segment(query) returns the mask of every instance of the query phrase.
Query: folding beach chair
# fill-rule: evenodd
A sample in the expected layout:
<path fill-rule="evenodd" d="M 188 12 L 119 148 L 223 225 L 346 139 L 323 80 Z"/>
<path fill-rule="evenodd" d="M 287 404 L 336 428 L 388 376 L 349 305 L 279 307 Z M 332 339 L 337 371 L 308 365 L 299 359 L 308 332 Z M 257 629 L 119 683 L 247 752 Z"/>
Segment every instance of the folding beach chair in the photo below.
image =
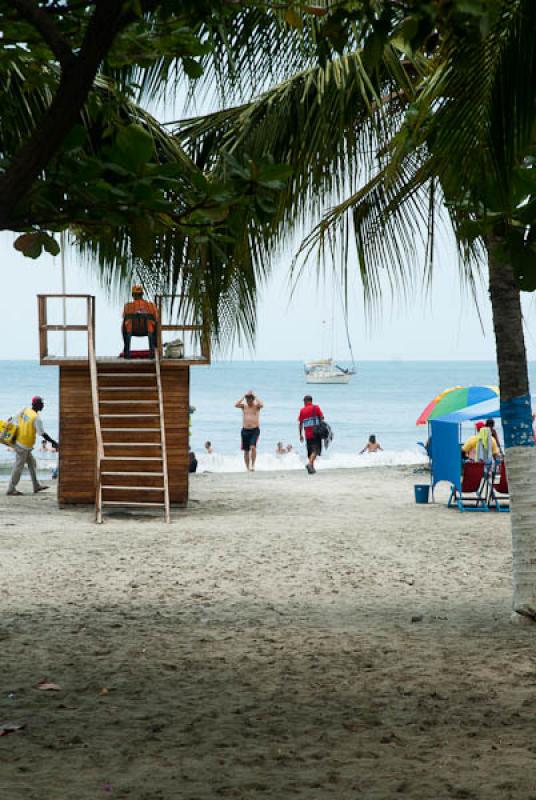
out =
<path fill-rule="evenodd" d="M 501 512 L 510 512 L 508 479 L 504 462 L 497 464 L 492 476 L 490 496 L 490 506 Z"/>
<path fill-rule="evenodd" d="M 489 491 L 489 466 L 483 462 L 476 462 L 466 461 L 462 467 L 462 473 L 461 492 L 459 492 L 455 486 L 452 487 L 451 492 L 447 506 L 450 508 L 455 503 L 460 511 L 489 511 L 488 499 Z"/>
<path fill-rule="evenodd" d="M 154 351 L 157 346 L 157 321 L 154 315 L 150 313 L 140 312 L 131 313 L 125 314 L 122 331 L 123 333 L 124 349 L 120 357 L 127 358 L 154 358 Z M 131 351 L 130 346 L 132 337 L 147 337 L 149 342 L 149 350 L 139 351 Z M 127 331 L 125 323 L 130 321 L 130 331 Z M 154 327 L 152 332 L 149 331 L 149 326 L 152 321 Z"/>

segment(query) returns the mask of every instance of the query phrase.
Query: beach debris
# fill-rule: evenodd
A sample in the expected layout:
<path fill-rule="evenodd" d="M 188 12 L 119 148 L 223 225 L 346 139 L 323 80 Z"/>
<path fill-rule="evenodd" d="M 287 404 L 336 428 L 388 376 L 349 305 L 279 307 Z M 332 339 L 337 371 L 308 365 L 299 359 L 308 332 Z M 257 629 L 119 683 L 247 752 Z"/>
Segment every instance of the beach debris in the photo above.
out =
<path fill-rule="evenodd" d="M 104 783 L 101 788 L 102 788 L 102 791 L 107 793 L 111 793 L 113 790 L 112 784 L 108 783 Z"/>
<path fill-rule="evenodd" d="M 43 678 L 35 684 L 34 688 L 44 691 L 61 691 L 61 686 L 55 683 L 51 682 L 50 683 L 46 677 Z"/>
<path fill-rule="evenodd" d="M 413 615 L 411 618 L 411 623 L 418 623 L 422 621 L 423 619 L 423 615 L 421 614 L 417 614 L 419 615 Z"/>
<path fill-rule="evenodd" d="M 105 696 L 109 695 L 109 689 L 105 687 L 104 687 L 100 689 L 99 694 L 101 696 Z"/>
<path fill-rule="evenodd" d="M 6 722 L 4 723 L 0 723 L 0 736 L 4 736 L 18 731 L 23 729 L 26 727 L 26 723 L 16 723 Z"/>
<path fill-rule="evenodd" d="M 16 693 L 14 692 L 9 692 L 7 696 L 8 699 L 11 700 L 15 700 L 16 698 Z"/>

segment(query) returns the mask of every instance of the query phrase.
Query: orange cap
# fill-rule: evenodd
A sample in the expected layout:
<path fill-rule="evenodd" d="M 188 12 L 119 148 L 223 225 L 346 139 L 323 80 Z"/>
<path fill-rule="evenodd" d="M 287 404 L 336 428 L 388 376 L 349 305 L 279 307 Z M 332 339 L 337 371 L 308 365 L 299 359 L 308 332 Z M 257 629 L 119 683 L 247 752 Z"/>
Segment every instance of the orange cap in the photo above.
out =
<path fill-rule="evenodd" d="M 132 287 L 132 294 L 143 294 L 143 287 L 140 285 L 142 284 L 134 284 Z"/>

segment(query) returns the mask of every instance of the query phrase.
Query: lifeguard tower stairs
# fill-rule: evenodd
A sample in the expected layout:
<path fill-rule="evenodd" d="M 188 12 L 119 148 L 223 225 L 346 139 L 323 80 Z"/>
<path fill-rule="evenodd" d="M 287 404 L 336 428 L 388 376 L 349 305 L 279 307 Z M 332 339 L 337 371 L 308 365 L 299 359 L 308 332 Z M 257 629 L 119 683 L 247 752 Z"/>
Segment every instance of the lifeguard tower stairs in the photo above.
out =
<path fill-rule="evenodd" d="M 191 366 L 210 363 L 209 342 L 202 325 L 161 324 L 159 328 L 159 342 L 154 359 L 125 359 L 118 357 L 97 357 L 95 349 L 95 297 L 88 295 L 38 295 L 40 359 L 42 365 L 59 366 L 59 456 L 58 501 L 60 506 L 95 503 L 96 521 L 100 523 L 106 510 L 131 507 L 161 511 L 166 522 L 170 521 L 170 506 L 186 504 L 188 497 L 189 435 L 189 371 Z M 168 331 L 189 332 L 199 343 L 200 354 L 176 358 L 162 358 L 162 334 Z M 87 335 L 87 355 L 77 356 L 59 355 L 49 353 L 49 335 L 52 331 L 66 336 L 75 330 Z M 64 309 L 67 303 L 83 303 L 86 320 L 81 324 L 49 324 L 49 301 L 60 303 Z M 161 322 L 165 297 L 159 296 L 157 302 Z"/>

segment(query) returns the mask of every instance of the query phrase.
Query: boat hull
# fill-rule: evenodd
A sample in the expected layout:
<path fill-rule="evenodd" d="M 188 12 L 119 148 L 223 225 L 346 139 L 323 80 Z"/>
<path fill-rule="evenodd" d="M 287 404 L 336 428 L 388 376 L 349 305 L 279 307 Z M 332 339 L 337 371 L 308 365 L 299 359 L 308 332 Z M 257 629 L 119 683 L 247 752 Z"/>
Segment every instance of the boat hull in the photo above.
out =
<path fill-rule="evenodd" d="M 348 384 L 352 376 L 351 374 L 339 373 L 341 374 L 316 374 L 310 373 L 306 375 L 306 383 L 311 384 Z"/>

